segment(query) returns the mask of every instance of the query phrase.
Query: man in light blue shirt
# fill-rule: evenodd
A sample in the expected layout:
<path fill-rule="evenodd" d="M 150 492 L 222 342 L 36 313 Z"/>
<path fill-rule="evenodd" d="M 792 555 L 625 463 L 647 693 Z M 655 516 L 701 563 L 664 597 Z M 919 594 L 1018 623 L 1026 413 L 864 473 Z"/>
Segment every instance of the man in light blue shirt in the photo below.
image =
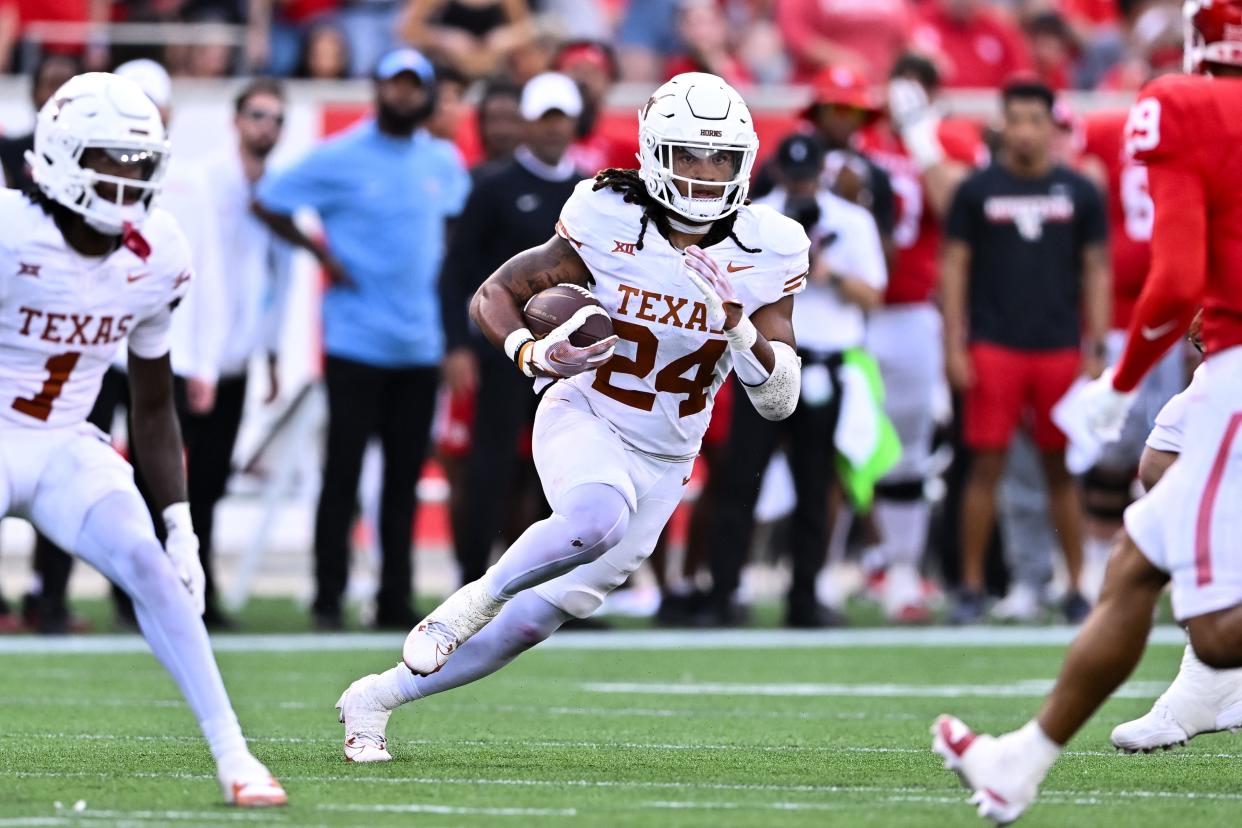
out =
<path fill-rule="evenodd" d="M 425 456 L 444 345 L 435 283 L 444 251 L 446 221 L 461 211 L 471 183 L 456 147 L 419 129 L 435 106 L 435 74 L 429 61 L 414 49 L 398 49 L 381 58 L 374 74 L 377 116 L 322 144 L 291 168 L 266 176 L 257 189 L 255 211 L 277 232 L 313 253 L 326 268 L 331 282 L 323 297 L 325 373 L 329 405 L 329 428 L 323 484 L 316 521 L 316 625 L 329 629 L 341 627 L 341 603 L 348 571 L 349 532 L 356 509 L 356 494 L 364 449 L 371 436 L 379 436 L 384 450 L 384 477 L 379 525 L 383 562 L 377 605 L 377 626 L 407 629 L 419 620 L 408 607 L 411 588 L 410 538 L 418 474 Z M 304 207 L 316 210 L 324 226 L 325 244 L 314 242 L 296 228 L 291 214 Z"/>

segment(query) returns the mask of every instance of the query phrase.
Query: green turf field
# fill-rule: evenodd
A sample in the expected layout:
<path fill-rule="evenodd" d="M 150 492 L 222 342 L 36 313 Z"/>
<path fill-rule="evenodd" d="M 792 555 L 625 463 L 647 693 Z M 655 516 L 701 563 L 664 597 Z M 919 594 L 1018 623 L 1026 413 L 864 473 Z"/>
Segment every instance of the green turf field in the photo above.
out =
<path fill-rule="evenodd" d="M 401 636 L 391 636 L 392 650 L 360 637 L 319 650 L 323 638 L 298 637 L 302 651 L 291 652 L 286 639 L 221 638 L 221 666 L 254 750 L 285 782 L 293 804 L 274 812 L 240 812 L 221 805 L 208 752 L 175 688 L 153 659 L 121 641 L 120 653 L 14 652 L 44 645 L 31 639 L 0 639 L 0 825 L 220 825 L 224 824 L 482 826 L 980 826 L 953 777 L 929 751 L 928 726 L 938 712 L 951 711 L 981 729 L 1004 730 L 1022 724 L 1060 663 L 1061 646 L 903 645 L 828 646 L 815 639 L 756 640 L 735 648 L 694 646 L 708 638 L 576 638 L 566 647 L 535 651 L 486 681 L 398 710 L 388 731 L 394 763 L 357 767 L 344 763 L 332 703 L 352 677 L 394 664 Z M 1177 820 L 1202 828 L 1238 825 L 1240 736 L 1208 735 L 1178 753 L 1132 757 L 1113 754 L 1106 739 L 1112 723 L 1141 713 L 1176 669 L 1180 647 L 1154 646 L 1123 698 L 1110 703 L 1054 770 L 1023 826 L 1121 826 Z M 595 649 L 595 643 L 624 643 L 628 649 Z"/>

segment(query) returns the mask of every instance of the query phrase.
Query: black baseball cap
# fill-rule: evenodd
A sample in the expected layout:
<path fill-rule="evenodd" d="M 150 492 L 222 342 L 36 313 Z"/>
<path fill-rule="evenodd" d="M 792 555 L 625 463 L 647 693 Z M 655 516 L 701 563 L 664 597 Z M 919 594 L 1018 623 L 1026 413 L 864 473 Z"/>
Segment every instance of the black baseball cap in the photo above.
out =
<path fill-rule="evenodd" d="M 824 165 L 825 150 L 821 142 L 812 135 L 800 133 L 795 133 L 785 138 L 779 145 L 776 155 L 776 166 L 785 177 L 796 180 L 804 180 L 816 179 L 821 175 Z"/>

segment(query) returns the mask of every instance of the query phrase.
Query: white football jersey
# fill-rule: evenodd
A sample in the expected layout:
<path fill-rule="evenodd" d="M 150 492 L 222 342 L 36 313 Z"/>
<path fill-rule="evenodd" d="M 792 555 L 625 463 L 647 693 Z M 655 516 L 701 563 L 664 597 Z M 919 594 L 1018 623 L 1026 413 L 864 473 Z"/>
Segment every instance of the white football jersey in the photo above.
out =
<path fill-rule="evenodd" d="M 187 290 L 192 276 L 188 249 L 177 223 L 165 212 L 156 208 L 128 243 L 104 258 L 82 256 L 69 247 L 49 214 L 17 190 L 0 190 L 0 426 L 59 427 L 82 423 L 93 407 L 104 374 L 120 344 L 128 337 L 129 349 L 142 358 L 155 358 L 167 354 L 171 309 Z"/>
<path fill-rule="evenodd" d="M 581 181 L 562 210 L 556 233 L 571 243 L 592 273 L 591 291 L 609 313 L 618 339 L 615 356 L 602 368 L 566 380 L 584 393 L 595 413 L 608 421 L 627 444 L 653 456 L 680 459 L 696 455 L 710 419 L 714 396 L 732 369 L 732 357 L 723 332 L 710 330 L 702 295 L 686 276 L 682 252 L 671 245 L 650 223 L 641 250 L 636 247 L 643 208 L 624 202 L 622 195 L 608 189 L 593 190 L 594 180 Z M 733 234 L 755 253 L 745 251 L 728 237 L 706 250 L 728 272 L 746 314 L 805 289 L 809 241 L 800 225 L 767 206 L 743 206 L 738 211 Z"/>

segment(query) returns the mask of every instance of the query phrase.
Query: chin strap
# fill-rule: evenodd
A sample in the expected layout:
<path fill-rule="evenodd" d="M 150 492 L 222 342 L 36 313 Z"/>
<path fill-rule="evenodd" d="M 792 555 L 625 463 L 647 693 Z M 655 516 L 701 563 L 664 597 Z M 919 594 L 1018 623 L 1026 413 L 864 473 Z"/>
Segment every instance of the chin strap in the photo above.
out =
<path fill-rule="evenodd" d="M 667 214 L 669 225 L 674 231 L 690 234 L 707 234 L 713 226 L 715 222 L 701 223 L 696 224 L 682 221 L 676 215 L 670 211 Z"/>

